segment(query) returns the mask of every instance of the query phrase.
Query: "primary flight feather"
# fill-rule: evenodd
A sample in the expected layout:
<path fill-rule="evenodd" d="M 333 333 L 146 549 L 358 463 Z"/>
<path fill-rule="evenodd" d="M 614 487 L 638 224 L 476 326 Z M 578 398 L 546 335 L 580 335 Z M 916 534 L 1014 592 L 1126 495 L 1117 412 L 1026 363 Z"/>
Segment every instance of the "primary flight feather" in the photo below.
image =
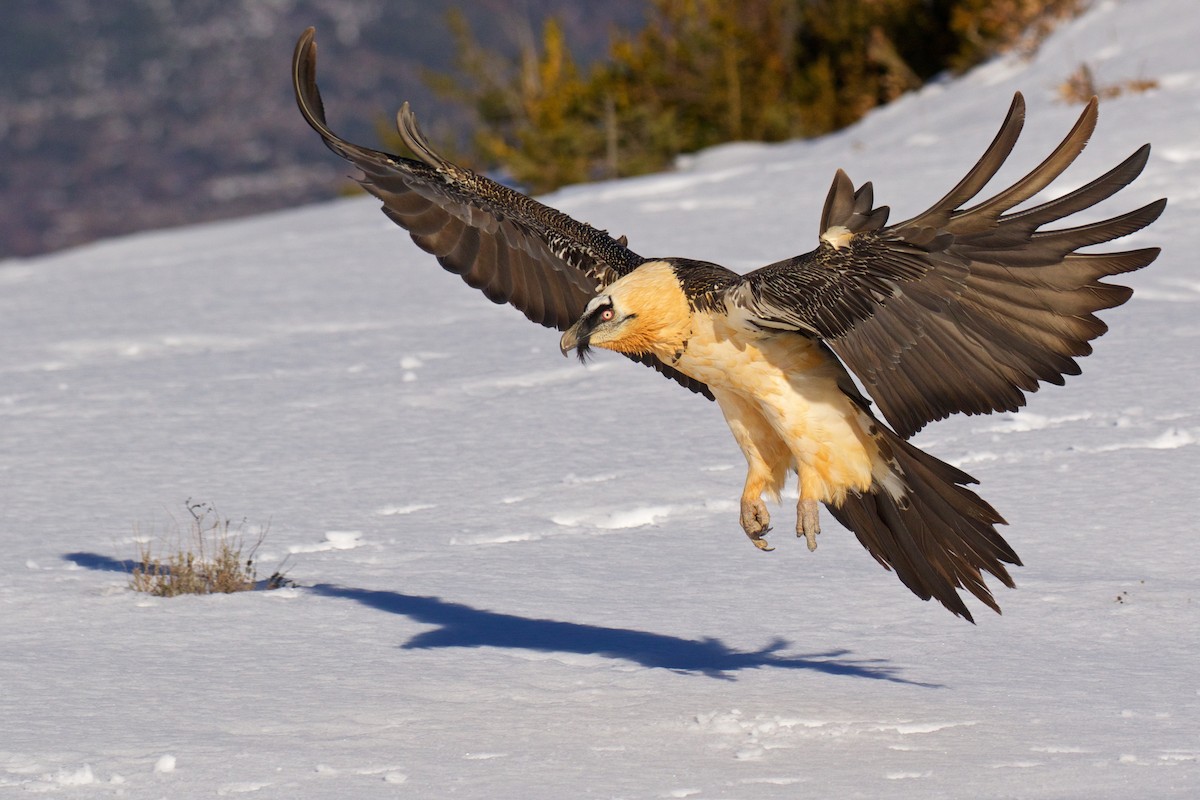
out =
<path fill-rule="evenodd" d="M 1003 517 L 967 486 L 975 479 L 910 444 L 906 439 L 928 423 L 955 413 L 975 414 L 1018 409 L 1041 382 L 1062 383 L 1107 327 L 1094 313 L 1124 303 L 1132 292 L 1099 279 L 1145 267 L 1157 257 L 1157 247 L 1106 253 L 1076 252 L 1135 232 L 1154 221 L 1165 207 L 1165 199 L 1102 222 L 1043 229 L 1106 199 L 1138 177 L 1149 155 L 1148 144 L 1101 177 L 1052 201 L 1013 210 L 1052 183 L 1081 152 L 1096 125 L 1097 103 L 1093 98 L 1063 142 L 1035 170 L 994 196 L 968 207 L 1010 154 L 1024 121 L 1024 101 L 1016 95 L 998 135 L 966 176 L 927 212 L 889 226 L 887 206 L 874 207 L 871 183 L 856 189 L 839 169 L 825 203 L 816 250 L 740 275 L 713 263 L 680 258 L 644 258 L 624 242 L 443 158 L 426 142 L 407 103 L 398 112 L 398 129 L 414 160 L 349 143 L 329 130 L 316 80 L 315 30 L 309 28 L 297 42 L 292 71 L 298 107 L 329 148 L 362 170 L 361 185 L 382 201 L 384 212 L 442 264 L 496 303 L 510 303 L 533 321 L 563 331 L 560 348 L 584 356 L 592 346 L 620 352 L 718 403 L 749 466 L 739 514 L 743 531 L 764 551 L 771 521 L 762 496 L 777 498 L 790 472 L 799 476 L 796 532 L 815 550 L 821 502 L 887 568 L 921 599 L 935 598 L 953 613 L 972 619 L 959 589 L 999 611 L 982 573 L 1014 586 L 1005 565 L 1021 565 L 1017 555 L 996 529 Z M 879 421 L 849 374 L 856 374 L 887 423 Z"/>

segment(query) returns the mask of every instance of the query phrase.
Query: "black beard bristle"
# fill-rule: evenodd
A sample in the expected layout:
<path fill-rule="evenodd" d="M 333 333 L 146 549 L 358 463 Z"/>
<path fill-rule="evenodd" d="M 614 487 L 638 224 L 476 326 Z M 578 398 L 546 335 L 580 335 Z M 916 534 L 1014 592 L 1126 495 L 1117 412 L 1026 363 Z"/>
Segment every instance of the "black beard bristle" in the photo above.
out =
<path fill-rule="evenodd" d="M 588 358 L 592 355 L 589 343 L 585 340 L 579 343 L 576 348 L 576 355 L 581 364 L 586 364 Z"/>

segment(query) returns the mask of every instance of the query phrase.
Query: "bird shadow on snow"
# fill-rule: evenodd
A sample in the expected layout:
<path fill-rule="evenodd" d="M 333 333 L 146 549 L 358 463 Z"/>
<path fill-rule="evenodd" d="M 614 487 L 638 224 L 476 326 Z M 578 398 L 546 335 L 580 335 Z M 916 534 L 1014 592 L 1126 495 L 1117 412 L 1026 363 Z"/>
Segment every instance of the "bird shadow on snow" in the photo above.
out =
<path fill-rule="evenodd" d="M 432 597 L 320 584 L 306 589 L 320 596 L 352 600 L 381 611 L 400 615 L 437 628 L 418 634 L 401 646 L 406 649 L 494 647 L 548 653 L 576 653 L 629 661 L 646 667 L 731 680 L 736 671 L 765 668 L 800 670 L 934 688 L 941 686 L 907 680 L 898 675 L 898 670 L 880 659 L 853 659 L 845 649 L 802 655 L 785 654 L 790 642 L 778 638 L 756 651 L 735 650 L 716 638 L 690 639 L 645 631 L 518 616 L 485 610 Z M 121 560 L 95 553 L 75 552 L 63 555 L 65 559 L 84 569 L 128 573 L 138 564 L 131 560 Z"/>
<path fill-rule="evenodd" d="M 931 688 L 942 687 L 899 678 L 896 669 L 879 660 L 857 660 L 846 657 L 850 651 L 838 650 L 806 655 L 781 654 L 790 644 L 781 638 L 756 651 L 734 650 L 716 638 L 690 639 L 644 631 L 526 617 L 489 611 L 435 597 L 408 595 L 398 592 L 360 589 L 323 584 L 309 587 L 310 591 L 326 596 L 349 599 L 386 612 L 402 615 L 438 628 L 416 635 L 402 646 L 405 650 L 454 647 L 494 647 L 552 653 L 574 653 L 626 660 L 645 666 L 732 680 L 731 673 L 746 669 L 768 668 L 806 670 L 843 676 L 881 680 Z"/>

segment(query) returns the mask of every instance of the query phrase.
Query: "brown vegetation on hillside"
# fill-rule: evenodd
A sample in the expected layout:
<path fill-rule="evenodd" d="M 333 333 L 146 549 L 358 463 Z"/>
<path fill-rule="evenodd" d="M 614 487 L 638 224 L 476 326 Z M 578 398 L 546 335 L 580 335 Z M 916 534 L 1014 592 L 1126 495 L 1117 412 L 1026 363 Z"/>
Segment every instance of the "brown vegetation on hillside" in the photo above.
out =
<path fill-rule="evenodd" d="M 652 0 L 647 24 L 637 31 L 614 30 L 607 58 L 584 70 L 577 63 L 558 23 L 549 19 L 538 42 L 529 42 L 515 58 L 506 58 L 479 44 L 462 16 L 452 19 L 458 46 L 457 73 L 434 76 L 433 85 L 474 107 L 481 123 L 470 159 L 485 169 L 503 169 L 530 191 L 541 192 L 570 183 L 664 169 L 677 155 L 731 140 L 773 141 L 821 134 L 849 125 L 870 110 L 946 71 L 960 71 L 992 55 L 1014 49 L 1029 53 L 1057 22 L 1079 12 L 1083 0 L 751 0 L 735 4 L 712 0 Z"/>

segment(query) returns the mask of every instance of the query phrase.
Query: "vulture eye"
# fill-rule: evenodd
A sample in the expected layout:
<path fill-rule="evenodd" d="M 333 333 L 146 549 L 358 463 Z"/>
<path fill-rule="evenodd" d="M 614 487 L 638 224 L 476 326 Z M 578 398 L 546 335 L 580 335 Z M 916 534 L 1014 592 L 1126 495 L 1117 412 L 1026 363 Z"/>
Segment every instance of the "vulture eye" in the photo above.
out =
<path fill-rule="evenodd" d="M 599 319 L 605 322 L 610 321 L 614 318 L 615 314 L 614 310 L 610 307 L 602 310 L 599 315 Z"/>

